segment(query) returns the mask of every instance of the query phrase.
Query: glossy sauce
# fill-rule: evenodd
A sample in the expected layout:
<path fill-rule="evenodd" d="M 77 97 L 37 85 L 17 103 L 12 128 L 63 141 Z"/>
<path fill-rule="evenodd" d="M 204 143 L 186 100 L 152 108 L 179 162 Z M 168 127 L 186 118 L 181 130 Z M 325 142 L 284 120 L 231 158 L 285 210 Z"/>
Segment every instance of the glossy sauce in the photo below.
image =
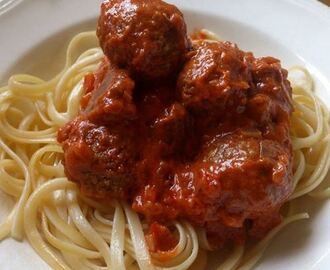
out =
<path fill-rule="evenodd" d="M 63 145 L 65 170 L 69 179 L 78 183 L 84 194 L 105 201 L 114 198 L 123 199 L 131 203 L 134 210 L 139 213 L 151 224 L 148 239 L 149 246 L 152 251 L 167 250 L 175 245 L 175 238 L 166 227 L 172 221 L 179 218 L 188 220 L 196 226 L 205 228 L 210 241 L 213 247 L 220 247 L 229 242 L 242 243 L 248 236 L 260 238 L 281 221 L 279 209 L 289 197 L 293 190 L 292 175 L 292 150 L 289 132 L 289 118 L 292 111 L 291 98 L 291 88 L 287 79 L 287 72 L 281 68 L 279 60 L 271 57 L 255 58 L 252 53 L 243 52 L 230 42 L 210 42 L 199 40 L 190 45 L 181 20 L 166 21 L 174 26 L 163 26 L 164 21 L 156 16 L 159 29 L 182 29 L 174 35 L 176 39 L 185 40 L 184 45 L 173 49 L 179 60 L 174 69 L 164 71 L 162 65 L 154 67 L 155 75 L 139 73 L 131 60 L 123 60 L 126 65 L 118 65 L 114 51 L 105 39 L 102 26 L 99 30 L 100 44 L 109 58 L 104 59 L 98 71 L 85 77 L 85 95 L 81 101 L 81 113 L 77 118 L 59 130 L 58 141 Z M 113 1 L 117 16 L 129 16 L 134 21 L 141 18 L 129 9 L 122 14 L 122 2 L 143 9 L 147 8 L 144 1 Z M 150 1 L 160 10 L 164 8 L 180 19 L 181 13 L 161 1 Z M 99 25 L 115 26 L 118 22 L 109 22 L 109 18 L 101 15 Z M 138 42 L 151 45 L 149 35 L 145 38 L 140 34 Z M 104 13 L 111 3 L 106 1 L 102 8 Z M 155 52 L 156 57 L 166 61 L 162 53 Z M 148 25 L 142 15 L 141 24 Z M 142 77 L 135 80 L 137 74 Z M 112 40 L 116 34 L 112 33 Z"/>

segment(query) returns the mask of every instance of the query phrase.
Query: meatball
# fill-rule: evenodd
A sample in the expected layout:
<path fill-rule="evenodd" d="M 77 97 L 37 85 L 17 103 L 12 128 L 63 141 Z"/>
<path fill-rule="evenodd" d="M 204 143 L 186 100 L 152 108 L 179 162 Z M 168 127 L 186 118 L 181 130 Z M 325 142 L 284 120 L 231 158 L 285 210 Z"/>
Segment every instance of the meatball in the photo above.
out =
<path fill-rule="evenodd" d="M 58 135 L 58 142 L 61 143 L 64 151 L 64 162 L 65 172 L 69 180 L 73 181 L 79 184 L 84 195 L 99 198 L 109 198 L 113 197 L 120 198 L 125 198 L 133 191 L 138 184 L 134 176 L 134 172 L 133 168 L 137 158 L 138 149 L 133 143 L 133 134 L 128 131 L 129 127 L 117 129 L 95 124 L 83 117 L 78 117 L 59 130 Z"/>
<path fill-rule="evenodd" d="M 177 82 L 177 95 L 182 104 L 190 110 L 201 124 L 200 129 L 204 129 L 210 126 L 215 126 L 224 119 L 231 118 L 232 121 L 246 117 L 255 123 L 259 128 L 272 126 L 276 128 L 276 124 L 283 123 L 288 127 L 289 116 L 292 111 L 291 96 L 292 92 L 289 81 L 287 79 L 287 71 L 282 68 L 279 60 L 272 57 L 255 58 L 252 53 L 242 51 L 235 45 L 229 42 L 214 42 L 200 41 L 195 44 L 193 51 L 189 52 L 187 56 L 188 59 L 179 75 Z"/>
<path fill-rule="evenodd" d="M 215 245 L 220 246 L 227 241 L 242 235 L 242 231 L 247 230 L 248 234 L 254 237 L 260 237 L 280 221 L 278 210 L 291 194 L 293 189 L 292 176 L 292 161 L 290 149 L 275 141 L 263 139 L 260 132 L 254 131 L 236 130 L 230 134 L 211 137 L 208 141 L 204 141 L 202 148 L 196 160 L 188 164 L 182 169 L 177 171 L 174 178 L 174 184 L 171 188 L 170 199 L 179 213 L 192 222 L 207 229 L 217 240 Z M 246 227 L 248 221 L 251 225 Z"/>
<path fill-rule="evenodd" d="M 232 197 L 238 197 L 244 206 L 240 207 L 238 205 L 230 207 L 227 203 L 227 210 L 239 212 L 240 211 L 261 213 L 269 208 L 276 209 L 278 204 L 282 201 L 287 198 L 291 190 L 289 181 L 292 175 L 291 164 L 290 149 L 275 141 L 264 139 L 259 131 L 253 130 L 248 131 L 239 129 L 231 134 L 213 138 L 209 142 L 204 142 L 202 150 L 198 159 L 204 163 L 212 163 L 215 171 L 220 170 L 216 174 L 216 179 L 222 179 L 221 184 L 222 196 L 227 198 Z M 269 196 L 270 190 L 279 189 L 274 193 L 278 196 Z"/>
<path fill-rule="evenodd" d="M 246 58 L 253 56 L 246 54 L 237 48 L 237 46 L 229 42 L 204 42 L 196 43 L 194 50 L 188 54 L 188 59 L 178 77 L 177 86 L 178 95 L 183 104 L 195 111 L 201 111 L 205 110 L 209 113 L 216 111 L 220 114 L 230 107 L 240 111 L 245 104 L 247 93 L 250 87 L 251 75 L 249 64 Z"/>
<path fill-rule="evenodd" d="M 151 80 L 168 77 L 179 69 L 184 59 L 185 52 L 189 47 L 189 43 L 186 31 L 186 27 L 182 13 L 174 6 L 159 0 L 109 0 L 103 2 L 101 8 L 101 14 L 98 22 L 97 33 L 102 49 L 110 61 L 122 68 L 128 69 L 132 73 L 134 78 L 141 80 Z"/>
<path fill-rule="evenodd" d="M 134 144 L 135 122 L 137 115 L 136 107 L 133 100 L 133 92 L 135 84 L 126 71 L 119 69 L 115 66 L 110 64 L 108 59 L 104 58 L 99 68 L 95 73 L 86 75 L 84 86 L 86 91 L 81 101 L 82 105 L 82 110 L 78 116 L 59 130 L 58 135 L 58 142 L 61 143 L 64 151 L 64 165 L 66 174 L 69 179 L 79 184 L 83 193 L 88 196 L 103 198 L 111 197 L 122 198 L 126 197 L 136 188 L 137 182 L 134 173 L 134 168 L 138 155 L 138 145 Z"/>
<path fill-rule="evenodd" d="M 204 177 L 199 178 L 202 187 L 201 192 L 208 202 L 213 201 L 212 205 L 217 205 L 213 202 L 217 200 L 221 207 L 215 210 L 220 218 L 221 222 L 228 227 L 237 228 L 244 227 L 244 223 L 249 220 L 251 224 L 248 233 L 256 237 L 261 236 L 274 226 L 273 221 L 277 216 L 277 221 L 280 221 L 280 216 L 278 210 L 289 197 L 293 190 L 292 173 L 292 157 L 290 148 L 276 141 L 264 139 L 258 131 L 237 130 L 232 134 L 225 136 L 215 138 L 210 141 L 205 143 L 200 155 L 199 160 L 203 162 Z M 270 215 L 275 218 L 269 222 Z"/>

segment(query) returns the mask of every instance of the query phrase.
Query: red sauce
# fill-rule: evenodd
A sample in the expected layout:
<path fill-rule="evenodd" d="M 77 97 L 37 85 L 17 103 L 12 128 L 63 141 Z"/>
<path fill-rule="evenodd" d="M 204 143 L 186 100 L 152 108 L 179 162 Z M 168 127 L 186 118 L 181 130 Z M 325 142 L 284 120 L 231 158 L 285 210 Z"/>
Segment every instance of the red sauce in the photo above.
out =
<path fill-rule="evenodd" d="M 150 225 L 150 226 L 148 234 L 146 236 L 146 240 L 148 244 L 150 252 L 164 252 L 172 250 L 177 244 L 178 243 L 178 239 L 169 229 L 169 228 L 165 226 L 155 222 Z"/>
<path fill-rule="evenodd" d="M 186 219 L 196 226 L 205 228 L 213 247 L 220 247 L 229 242 L 241 243 L 248 237 L 262 237 L 281 220 L 279 209 L 288 199 L 293 190 L 292 175 L 292 150 L 289 132 L 289 118 L 292 110 L 291 99 L 291 88 L 287 79 L 287 71 L 281 68 L 279 60 L 271 57 L 255 58 L 252 53 L 243 52 L 230 42 L 195 42 L 193 47 L 186 46 L 169 49 L 180 59 L 172 72 L 163 71 L 162 65 L 154 67 L 155 75 L 139 73 L 140 78 L 136 79 L 136 69 L 131 59 L 121 60 L 125 63 L 117 64 L 116 51 L 111 44 L 117 35 L 116 43 L 121 49 L 120 34 L 112 32 L 111 41 L 104 38 L 109 30 L 102 25 L 118 30 L 122 26 L 119 22 L 130 16 L 127 20 L 140 21 L 147 31 L 158 29 L 184 29 L 181 19 L 165 20 L 158 16 L 153 23 L 160 26 L 149 28 L 151 21 L 134 9 L 148 9 L 149 1 L 127 0 L 123 1 L 106 1 L 102 7 L 102 15 L 109 7 L 120 19 L 113 21 L 106 16 L 101 15 L 98 32 L 106 56 L 98 71 L 85 77 L 85 96 L 81 99 L 81 114 L 58 132 L 58 141 L 63 145 L 65 173 L 70 180 L 78 183 L 85 195 L 106 201 L 112 198 L 118 198 L 130 202 L 134 210 L 139 213 L 151 224 L 148 239 L 151 251 L 167 250 L 175 246 L 175 238 L 165 226 L 175 219 Z M 129 29 L 131 42 L 136 42 L 134 51 L 141 46 L 153 46 L 149 36 L 137 35 L 142 28 Z M 163 36 L 161 42 L 165 44 L 173 39 L 188 40 L 185 30 Z M 183 14 L 161 1 L 153 0 L 153 8 L 170 10 L 179 19 Z M 160 58 L 166 63 L 165 55 L 157 49 L 151 57 Z M 173 58 L 168 57 L 168 65 L 172 65 Z M 165 12 L 162 16 L 172 16 Z"/>

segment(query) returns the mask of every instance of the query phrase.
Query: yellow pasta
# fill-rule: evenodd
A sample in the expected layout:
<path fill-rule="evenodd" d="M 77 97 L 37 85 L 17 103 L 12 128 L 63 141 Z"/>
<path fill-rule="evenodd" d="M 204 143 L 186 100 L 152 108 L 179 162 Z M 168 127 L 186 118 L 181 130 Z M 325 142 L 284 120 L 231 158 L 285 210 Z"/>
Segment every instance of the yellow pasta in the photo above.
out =
<path fill-rule="evenodd" d="M 84 75 L 97 69 L 103 55 L 101 49 L 92 47 L 75 57 L 78 45 L 87 40 L 95 45 L 96 41 L 95 32 L 84 32 L 74 37 L 68 47 L 65 66 L 59 74 L 49 81 L 45 81 L 35 76 L 18 74 L 11 77 L 7 86 L 0 88 L 0 189 L 14 198 L 16 203 L 10 214 L 0 226 L 0 240 L 10 236 L 19 240 L 26 239 L 42 258 L 54 269 L 103 269 L 122 270 L 126 269 L 159 270 L 174 270 L 199 269 L 206 264 L 206 250 L 210 248 L 204 231 L 196 229 L 186 221 L 177 221 L 173 225 L 176 229 L 179 241 L 176 247 L 168 252 L 169 258 L 166 262 L 161 259 L 162 254 L 149 252 L 144 236 L 147 225 L 126 203 L 115 201 L 105 207 L 82 196 L 74 183 L 67 181 L 61 161 L 63 153 L 56 140 L 57 129 L 75 117 L 79 111 L 79 102 L 83 92 L 83 79 Z M 323 198 L 330 196 L 330 189 L 321 190 L 317 189 L 328 173 L 330 165 L 330 140 L 329 111 L 314 93 L 312 78 L 304 68 L 295 67 L 288 73 L 303 72 L 304 87 L 291 76 L 295 112 L 293 112 L 291 133 L 295 160 L 294 182 L 295 190 L 290 200 L 307 195 Z M 281 224 L 269 232 L 267 236 L 253 247 L 248 249 L 244 246 L 236 246 L 216 270 L 245 270 L 253 268 L 278 232 L 290 223 L 308 217 L 307 213 L 293 213 L 289 213 Z M 203 30 L 210 40 L 219 39 L 213 33 Z"/>

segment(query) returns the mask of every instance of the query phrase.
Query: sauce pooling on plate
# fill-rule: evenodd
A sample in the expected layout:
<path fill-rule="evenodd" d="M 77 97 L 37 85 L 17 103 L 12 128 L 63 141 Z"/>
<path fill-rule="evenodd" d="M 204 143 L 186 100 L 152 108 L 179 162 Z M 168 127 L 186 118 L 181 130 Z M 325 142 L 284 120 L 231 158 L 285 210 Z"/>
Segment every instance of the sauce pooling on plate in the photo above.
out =
<path fill-rule="evenodd" d="M 234 43 L 191 39 L 187 35 L 183 16 L 177 8 L 162 1 L 132 0 L 115 0 L 102 3 L 97 33 L 105 56 L 98 70 L 86 76 L 84 83 L 85 94 L 81 101 L 81 112 L 76 118 L 59 130 L 58 139 L 64 150 L 64 164 L 67 177 L 79 185 L 83 194 L 105 202 L 114 198 L 125 200 L 152 225 L 148 237 L 149 246 L 159 250 L 168 250 L 175 241 L 165 236 L 171 233 L 166 226 L 176 219 L 185 219 L 206 230 L 208 238 L 213 247 L 221 247 L 229 242 L 242 243 L 248 236 L 260 238 L 281 221 L 279 209 L 288 199 L 293 190 L 292 161 L 292 150 L 289 132 L 289 120 L 292 110 L 290 85 L 287 79 L 287 71 L 281 68 L 279 60 L 271 57 L 255 58 L 252 53 L 243 52 Z"/>

